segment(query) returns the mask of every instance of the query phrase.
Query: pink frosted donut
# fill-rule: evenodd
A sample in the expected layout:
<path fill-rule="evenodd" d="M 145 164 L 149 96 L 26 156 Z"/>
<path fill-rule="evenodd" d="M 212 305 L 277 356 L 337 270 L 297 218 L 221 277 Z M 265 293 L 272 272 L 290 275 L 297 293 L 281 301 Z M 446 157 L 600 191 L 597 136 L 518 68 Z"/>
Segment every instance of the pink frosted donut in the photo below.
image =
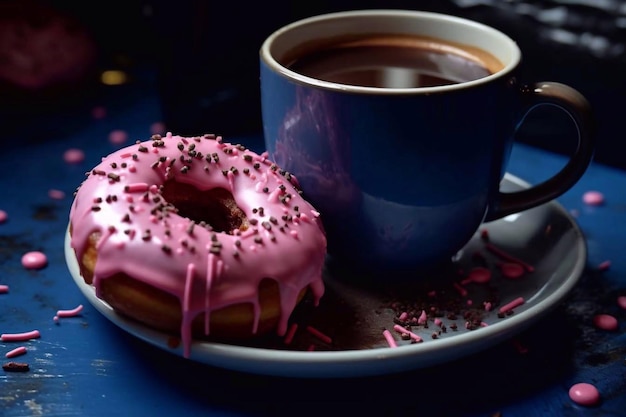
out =
<path fill-rule="evenodd" d="M 71 245 L 75 252 L 84 281 L 95 286 L 96 294 L 119 312 L 155 328 L 180 335 L 187 356 L 192 338 L 213 337 L 250 337 L 273 329 L 282 336 L 286 331 L 289 317 L 308 288 L 316 304 L 324 293 L 322 271 L 326 250 L 326 240 L 318 212 L 300 196 L 295 177 L 261 156 L 239 145 L 226 143 L 218 136 L 180 137 L 169 133 L 163 137 L 159 135 L 114 152 L 92 169 L 77 191 L 70 212 Z"/>

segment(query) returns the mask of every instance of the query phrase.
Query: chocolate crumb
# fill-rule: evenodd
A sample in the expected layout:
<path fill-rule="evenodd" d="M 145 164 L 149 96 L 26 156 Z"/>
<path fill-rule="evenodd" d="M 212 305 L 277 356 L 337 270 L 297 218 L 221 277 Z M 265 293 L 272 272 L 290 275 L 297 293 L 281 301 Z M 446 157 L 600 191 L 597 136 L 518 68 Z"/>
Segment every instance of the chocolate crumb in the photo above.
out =
<path fill-rule="evenodd" d="M 9 372 L 26 372 L 30 370 L 29 364 L 20 362 L 16 362 L 10 361 L 12 362 L 7 362 L 2 365 L 3 370 Z"/>

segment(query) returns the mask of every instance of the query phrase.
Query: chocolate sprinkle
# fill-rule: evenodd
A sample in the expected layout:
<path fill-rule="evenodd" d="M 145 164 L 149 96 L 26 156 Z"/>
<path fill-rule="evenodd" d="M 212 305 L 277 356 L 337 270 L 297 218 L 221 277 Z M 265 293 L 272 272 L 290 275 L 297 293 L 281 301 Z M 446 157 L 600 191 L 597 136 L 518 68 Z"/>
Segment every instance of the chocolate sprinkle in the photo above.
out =
<path fill-rule="evenodd" d="M 30 370 L 29 364 L 20 362 L 16 362 L 10 361 L 12 362 L 7 362 L 2 365 L 3 370 L 9 372 L 26 372 Z"/>

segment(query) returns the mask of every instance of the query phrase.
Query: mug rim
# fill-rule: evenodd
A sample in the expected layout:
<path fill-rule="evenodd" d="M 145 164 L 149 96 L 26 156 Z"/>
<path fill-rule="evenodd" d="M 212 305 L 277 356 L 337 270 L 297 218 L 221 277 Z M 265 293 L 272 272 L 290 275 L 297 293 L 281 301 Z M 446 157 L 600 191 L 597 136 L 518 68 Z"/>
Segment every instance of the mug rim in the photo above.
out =
<path fill-rule="evenodd" d="M 394 9 L 360 9 L 320 14 L 295 21 L 281 27 L 272 33 L 264 40 L 260 49 L 260 57 L 263 63 L 274 72 L 298 84 L 304 85 L 321 89 L 339 92 L 384 95 L 425 94 L 452 92 L 466 89 L 489 83 L 510 74 L 519 64 L 521 60 L 521 52 L 516 42 L 510 37 L 501 31 L 490 26 L 476 21 L 448 14 L 416 10 Z M 348 18 L 369 18 L 377 16 L 388 17 L 413 17 L 434 19 L 458 25 L 470 26 L 490 34 L 493 38 L 497 38 L 508 46 L 511 58 L 499 71 L 484 77 L 474 80 L 439 86 L 400 88 L 373 87 L 345 84 L 321 80 L 298 73 L 281 64 L 272 52 L 272 48 L 276 41 L 293 30 L 317 23 Z"/>

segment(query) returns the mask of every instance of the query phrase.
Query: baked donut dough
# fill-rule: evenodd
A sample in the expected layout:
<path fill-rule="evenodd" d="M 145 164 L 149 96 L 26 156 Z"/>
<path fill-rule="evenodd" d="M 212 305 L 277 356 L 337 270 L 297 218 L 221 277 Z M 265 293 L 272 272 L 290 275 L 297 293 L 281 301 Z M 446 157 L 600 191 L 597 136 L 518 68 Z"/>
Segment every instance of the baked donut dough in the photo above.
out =
<path fill-rule="evenodd" d="M 77 190 L 70 212 L 71 245 L 75 252 L 81 274 L 87 284 L 94 285 L 97 296 L 107 302 L 116 311 L 158 330 L 181 335 L 185 356 L 189 356 L 193 338 L 247 338 L 274 330 L 280 335 L 286 332 L 289 317 L 308 289 L 316 304 L 324 293 L 322 270 L 326 252 L 326 240 L 318 212 L 300 196 L 295 177 L 261 156 L 241 146 L 223 142 L 220 136 L 179 137 L 168 133 L 114 152 L 89 172 Z"/>

